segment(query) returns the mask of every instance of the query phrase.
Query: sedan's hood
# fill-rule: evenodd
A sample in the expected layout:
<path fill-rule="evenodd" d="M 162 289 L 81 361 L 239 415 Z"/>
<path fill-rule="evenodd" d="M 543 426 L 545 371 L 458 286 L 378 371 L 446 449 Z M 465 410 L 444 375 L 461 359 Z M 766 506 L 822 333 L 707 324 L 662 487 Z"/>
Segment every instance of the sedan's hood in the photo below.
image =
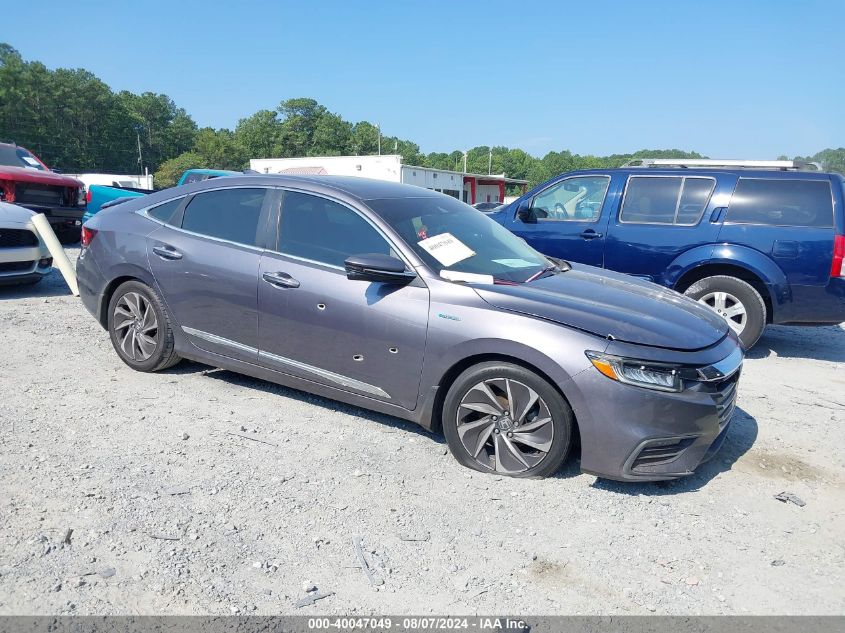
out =
<path fill-rule="evenodd" d="M 0 165 L 0 179 L 12 180 L 22 182 L 29 182 L 75 188 L 83 186 L 82 182 L 72 177 L 65 175 L 47 171 L 14 166 Z"/>
<path fill-rule="evenodd" d="M 631 343 L 680 350 L 693 350 L 708 347 L 720 341 L 729 332 L 727 323 L 708 308 L 671 290 L 629 276 L 575 264 L 572 270 L 543 278 L 522 285 L 498 285 L 475 289 L 485 301 L 498 308 L 531 315 L 550 320 L 604 337 Z"/>
<path fill-rule="evenodd" d="M 0 202 L 0 226 L 11 224 L 27 224 L 35 214 L 31 210 L 9 203 Z"/>

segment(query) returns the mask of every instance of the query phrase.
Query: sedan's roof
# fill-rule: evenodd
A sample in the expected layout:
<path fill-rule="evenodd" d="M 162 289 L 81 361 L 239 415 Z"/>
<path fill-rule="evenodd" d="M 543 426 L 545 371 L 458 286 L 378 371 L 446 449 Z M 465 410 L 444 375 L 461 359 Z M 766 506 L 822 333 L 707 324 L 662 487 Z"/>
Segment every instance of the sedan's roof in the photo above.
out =
<path fill-rule="evenodd" d="M 435 197 L 443 194 L 417 186 L 381 180 L 350 176 L 275 174 L 246 174 L 244 175 L 229 176 L 213 181 L 204 181 L 205 188 L 219 187 L 224 184 L 229 185 L 256 185 L 254 184 L 289 186 L 301 186 L 307 189 L 335 190 L 361 200 L 392 198 L 427 197 Z"/>

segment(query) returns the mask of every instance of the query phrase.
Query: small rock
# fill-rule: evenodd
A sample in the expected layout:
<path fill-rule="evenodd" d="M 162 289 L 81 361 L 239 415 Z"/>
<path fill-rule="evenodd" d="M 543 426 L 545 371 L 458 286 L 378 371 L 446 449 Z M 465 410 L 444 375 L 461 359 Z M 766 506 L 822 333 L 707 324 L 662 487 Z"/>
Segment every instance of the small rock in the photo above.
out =
<path fill-rule="evenodd" d="M 247 430 L 247 428 L 245 426 L 241 425 L 239 429 L 242 432 L 246 432 Z"/>
<path fill-rule="evenodd" d="M 268 588 L 265 588 L 263 591 L 264 594 L 269 596 L 272 595 L 272 589 Z"/>
<path fill-rule="evenodd" d="M 770 562 L 771 566 L 775 566 L 776 567 L 785 565 L 785 561 L 781 559 L 777 559 Z"/>
<path fill-rule="evenodd" d="M 654 605 L 648 604 L 647 606 L 646 604 L 646 609 L 651 612 L 655 612 L 656 611 L 656 607 Z"/>
<path fill-rule="evenodd" d="M 317 591 L 317 586 L 310 581 L 305 580 L 307 581 L 303 581 L 302 586 L 303 591 L 307 593 L 312 593 Z"/>
<path fill-rule="evenodd" d="M 101 578 L 108 578 L 113 577 L 116 573 L 115 568 L 111 567 L 105 567 L 98 572 Z"/>
<path fill-rule="evenodd" d="M 452 573 L 456 573 L 458 570 L 458 566 L 454 564 L 453 564 L 449 566 L 448 570 Z"/>
<path fill-rule="evenodd" d="M 360 470 L 356 469 L 353 473 L 353 476 L 356 477 L 361 477 L 364 473 Z"/>
<path fill-rule="evenodd" d="M 232 615 L 236 614 L 240 612 L 240 608 L 238 606 L 233 605 L 231 606 L 230 607 L 230 611 Z"/>
<path fill-rule="evenodd" d="M 481 536 L 482 532 L 482 527 L 480 526 L 478 526 L 472 530 L 474 531 L 472 532 L 474 536 Z"/>
<path fill-rule="evenodd" d="M 186 432 L 182 434 L 182 440 L 188 440 L 190 437 L 190 435 Z"/>
<path fill-rule="evenodd" d="M 688 577 L 685 581 L 685 583 L 689 586 L 697 586 L 699 583 L 699 579 L 695 577 Z"/>
<path fill-rule="evenodd" d="M 252 567 L 255 568 L 260 569 L 263 567 L 263 563 L 260 561 L 256 561 L 252 563 Z"/>
<path fill-rule="evenodd" d="M 56 583 L 51 589 L 52 592 L 57 592 L 61 591 L 62 587 L 62 585 L 59 581 L 59 583 Z"/>

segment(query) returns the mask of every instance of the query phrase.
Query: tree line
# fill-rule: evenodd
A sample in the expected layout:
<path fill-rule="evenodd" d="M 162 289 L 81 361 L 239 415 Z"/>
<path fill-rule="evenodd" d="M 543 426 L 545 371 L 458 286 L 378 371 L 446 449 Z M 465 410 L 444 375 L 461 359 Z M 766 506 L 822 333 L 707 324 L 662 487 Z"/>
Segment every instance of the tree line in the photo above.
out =
<path fill-rule="evenodd" d="M 155 173 L 156 187 L 172 186 L 184 169 L 199 167 L 239 170 L 247 168 L 250 158 L 357 155 L 390 154 L 400 154 L 405 164 L 461 171 L 464 167 L 464 151 L 423 153 L 414 141 L 383 134 L 377 125 L 367 121 L 349 122 L 309 97 L 285 99 L 275 109 L 260 110 L 238 122 L 234 129 L 199 127 L 190 115 L 165 94 L 116 92 L 90 72 L 82 69 L 48 69 L 43 63 L 25 60 L 12 46 L 0 42 L 0 141 L 13 141 L 34 151 L 49 165 L 70 172 L 142 173 L 145 168 Z M 642 150 L 634 153 L 597 156 L 552 151 L 539 159 L 518 148 L 478 146 L 466 151 L 466 170 L 476 173 L 500 173 L 535 184 L 572 169 L 616 167 L 636 157 L 703 158 L 700 154 L 676 149 Z M 794 158 L 821 162 L 825 169 L 845 173 L 845 148 L 823 150 L 812 156 Z"/>

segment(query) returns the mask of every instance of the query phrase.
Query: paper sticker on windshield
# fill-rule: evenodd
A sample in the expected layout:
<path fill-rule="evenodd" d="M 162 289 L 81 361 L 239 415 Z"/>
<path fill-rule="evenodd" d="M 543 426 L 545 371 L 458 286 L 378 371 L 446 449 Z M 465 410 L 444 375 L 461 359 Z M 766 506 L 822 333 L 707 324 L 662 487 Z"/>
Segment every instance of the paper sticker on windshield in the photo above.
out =
<path fill-rule="evenodd" d="M 30 156 L 22 156 L 21 158 L 27 163 L 31 166 L 38 168 L 41 166 L 39 162 L 34 158 Z"/>
<path fill-rule="evenodd" d="M 447 267 L 464 260 L 475 255 L 476 253 L 449 233 L 444 233 L 424 239 L 417 244 L 434 257 L 438 262 Z"/>
<path fill-rule="evenodd" d="M 511 268 L 525 268 L 535 266 L 537 265 L 537 263 L 528 261 L 520 258 L 509 258 L 505 259 L 495 259 L 491 261 L 505 266 Z"/>

